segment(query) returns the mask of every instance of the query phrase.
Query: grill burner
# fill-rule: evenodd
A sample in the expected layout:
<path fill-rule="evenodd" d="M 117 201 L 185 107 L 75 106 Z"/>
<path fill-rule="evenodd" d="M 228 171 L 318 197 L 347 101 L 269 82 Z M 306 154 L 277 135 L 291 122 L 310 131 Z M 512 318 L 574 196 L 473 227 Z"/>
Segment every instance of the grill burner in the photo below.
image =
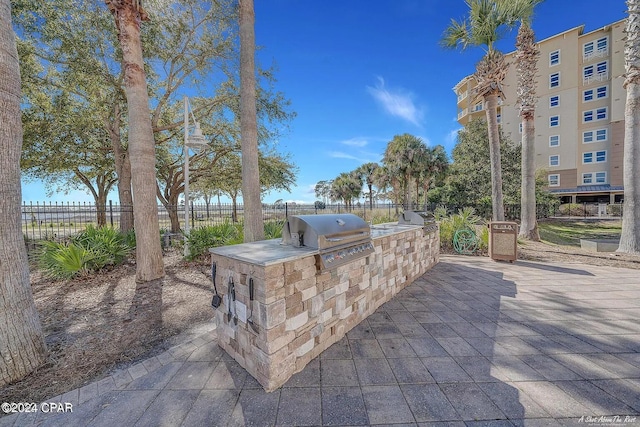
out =
<path fill-rule="evenodd" d="M 365 256 L 374 252 L 369 225 L 361 218 L 352 214 L 326 214 L 322 215 L 300 215 L 290 216 L 284 226 L 282 236 L 282 243 L 291 245 L 295 247 L 308 247 L 319 250 L 318 265 L 320 270 L 338 267 Z"/>

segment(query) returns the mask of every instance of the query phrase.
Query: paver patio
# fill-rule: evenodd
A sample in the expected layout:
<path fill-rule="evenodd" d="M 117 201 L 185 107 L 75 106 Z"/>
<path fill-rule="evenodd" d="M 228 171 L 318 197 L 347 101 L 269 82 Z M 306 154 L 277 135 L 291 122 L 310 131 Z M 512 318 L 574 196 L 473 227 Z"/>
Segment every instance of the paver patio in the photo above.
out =
<path fill-rule="evenodd" d="M 267 394 L 251 376 L 216 345 L 215 329 L 155 357 L 77 390 L 49 400 L 74 404 L 72 414 L 20 414 L 0 418 L 0 427 L 40 425 L 45 426 L 308 426 L 402 425 L 421 426 L 505 426 L 640 425 L 640 271 L 578 264 L 548 264 L 525 261 L 510 263 L 495 262 L 483 257 L 442 256 L 439 264 L 364 321 L 278 390 Z"/>

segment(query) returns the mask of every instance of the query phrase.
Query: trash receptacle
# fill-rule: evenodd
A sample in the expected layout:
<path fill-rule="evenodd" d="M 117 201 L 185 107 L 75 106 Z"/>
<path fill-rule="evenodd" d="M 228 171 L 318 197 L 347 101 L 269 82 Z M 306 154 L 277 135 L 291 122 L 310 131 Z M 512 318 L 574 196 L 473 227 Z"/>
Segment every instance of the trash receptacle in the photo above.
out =
<path fill-rule="evenodd" d="M 497 221 L 488 223 L 489 231 L 489 246 L 488 244 L 490 258 L 494 260 L 502 260 L 512 262 L 517 259 L 517 244 L 518 226 L 516 222 Z"/>

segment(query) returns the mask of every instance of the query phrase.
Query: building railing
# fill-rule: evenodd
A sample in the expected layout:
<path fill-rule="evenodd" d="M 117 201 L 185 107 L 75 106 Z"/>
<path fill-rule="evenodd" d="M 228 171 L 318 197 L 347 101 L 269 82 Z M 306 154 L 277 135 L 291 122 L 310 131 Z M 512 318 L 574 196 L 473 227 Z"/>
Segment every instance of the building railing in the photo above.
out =
<path fill-rule="evenodd" d="M 609 50 L 607 46 L 606 48 L 602 49 L 595 50 L 586 54 L 583 54 L 583 62 L 588 62 L 592 60 L 597 58 L 601 58 L 609 55 Z"/>
<path fill-rule="evenodd" d="M 583 85 L 589 85 L 594 82 L 597 82 L 609 80 L 609 72 L 607 71 L 608 72 L 604 72 L 592 74 L 583 77 Z"/>

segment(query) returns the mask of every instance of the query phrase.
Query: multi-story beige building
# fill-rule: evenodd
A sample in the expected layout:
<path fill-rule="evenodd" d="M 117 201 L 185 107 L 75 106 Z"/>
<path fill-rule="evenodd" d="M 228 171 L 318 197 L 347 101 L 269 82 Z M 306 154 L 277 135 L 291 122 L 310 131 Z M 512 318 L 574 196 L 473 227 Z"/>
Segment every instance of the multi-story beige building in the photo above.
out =
<path fill-rule="evenodd" d="M 626 93 L 623 88 L 624 60 L 624 35 L 625 19 L 586 34 L 582 25 L 538 42 L 541 54 L 538 61 L 537 90 L 538 102 L 536 106 L 535 131 L 536 168 L 544 170 L 548 180 L 548 189 L 562 198 L 563 202 L 590 202 L 609 203 L 620 202 L 623 197 L 623 179 L 622 168 Z M 503 88 L 504 96 L 498 110 L 498 119 L 505 134 L 518 144 L 521 140 L 521 122 L 516 105 L 517 76 L 514 63 L 515 57 L 513 52 L 506 55 L 510 66 Z M 474 100 L 472 95 L 476 82 L 472 75 L 464 78 L 453 88 L 457 96 L 458 121 L 462 126 L 472 119 L 485 116 L 482 99 Z"/>

